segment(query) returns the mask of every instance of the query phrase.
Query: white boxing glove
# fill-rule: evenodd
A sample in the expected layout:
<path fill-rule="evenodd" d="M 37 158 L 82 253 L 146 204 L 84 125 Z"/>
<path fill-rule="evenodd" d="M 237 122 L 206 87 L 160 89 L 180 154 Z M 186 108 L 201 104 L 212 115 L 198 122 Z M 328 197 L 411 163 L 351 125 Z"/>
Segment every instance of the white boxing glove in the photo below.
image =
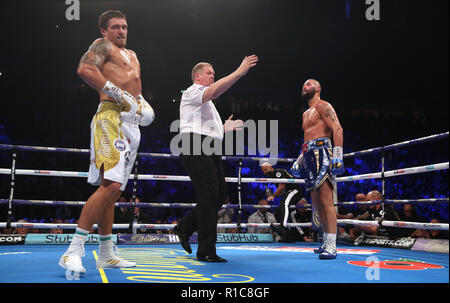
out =
<path fill-rule="evenodd" d="M 294 163 L 292 167 L 292 169 L 296 170 L 297 172 L 303 164 L 303 154 L 302 152 Z"/>
<path fill-rule="evenodd" d="M 133 116 L 137 113 L 138 109 L 138 102 L 130 93 L 119 88 L 109 81 L 108 80 L 102 90 L 102 92 L 111 97 L 115 100 L 117 104 L 122 106 L 121 112 L 129 114 L 125 116 Z"/>
<path fill-rule="evenodd" d="M 139 108 L 137 112 L 137 113 L 140 117 L 138 124 L 141 126 L 147 126 L 151 124 L 154 120 L 155 118 L 155 114 L 153 109 L 145 99 L 140 95 L 138 96 Z"/>

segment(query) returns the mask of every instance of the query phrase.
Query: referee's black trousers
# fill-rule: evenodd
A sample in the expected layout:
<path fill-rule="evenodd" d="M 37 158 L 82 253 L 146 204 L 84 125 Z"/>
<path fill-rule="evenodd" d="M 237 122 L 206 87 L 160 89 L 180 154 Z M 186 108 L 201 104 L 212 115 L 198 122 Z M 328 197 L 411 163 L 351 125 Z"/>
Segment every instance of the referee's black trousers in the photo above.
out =
<path fill-rule="evenodd" d="M 180 159 L 190 178 L 193 185 L 197 204 L 193 209 L 192 213 L 180 220 L 178 224 L 184 234 L 190 236 L 196 229 L 198 233 L 198 243 L 197 256 L 216 255 L 216 250 L 218 211 L 226 201 L 227 191 L 222 160 L 220 155 L 185 155 L 181 154 Z"/>

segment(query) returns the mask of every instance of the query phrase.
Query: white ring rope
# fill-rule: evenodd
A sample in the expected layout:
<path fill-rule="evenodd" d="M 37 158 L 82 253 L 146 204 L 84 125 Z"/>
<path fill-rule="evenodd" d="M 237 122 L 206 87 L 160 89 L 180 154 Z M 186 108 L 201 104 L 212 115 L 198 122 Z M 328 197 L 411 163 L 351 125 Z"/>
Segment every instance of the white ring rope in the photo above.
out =
<path fill-rule="evenodd" d="M 354 201 L 334 203 L 334 206 L 359 205 L 364 205 L 368 206 L 382 203 L 387 204 L 425 204 L 448 203 L 450 198 L 427 198 L 425 199 L 392 199 L 369 201 Z M 65 201 L 43 200 L 30 200 L 14 199 L 12 200 L 15 205 L 40 205 L 63 206 L 83 206 L 87 203 L 84 201 Z M 186 207 L 191 208 L 196 206 L 196 203 L 176 202 L 162 202 L 156 203 L 142 201 L 136 206 L 140 208 L 172 208 L 179 207 L 181 208 Z M 242 208 L 267 209 L 276 208 L 279 206 L 277 205 L 240 204 Z M 114 207 L 130 207 L 132 203 L 126 202 L 116 202 Z M 224 204 L 220 207 L 225 209 L 232 208 L 239 208 L 239 205 L 235 204 Z M 312 204 L 297 205 L 302 208 L 308 208 L 312 207 Z M 9 199 L 0 199 L 0 204 L 6 204 Z M 296 205 L 290 205 L 289 208 L 294 209 L 297 207 Z"/>
<path fill-rule="evenodd" d="M 449 162 L 444 162 L 435 164 L 399 169 L 389 171 L 341 177 L 336 178 L 336 182 L 348 182 L 369 179 L 375 179 L 422 173 L 449 169 Z M 435 223 L 424 223 L 397 221 L 367 221 L 344 219 L 337 220 L 339 225 L 374 226 L 381 226 L 407 228 L 414 228 L 436 230 L 449 230 L 449 224 Z M 345 154 L 345 158 L 374 153 L 445 138 L 449 136 L 449 132 L 444 133 L 397 143 L 381 147 Z M 0 168 L 0 174 L 6 174 L 11 175 L 13 171 L 17 175 L 51 176 L 66 177 L 74 177 L 87 178 L 89 173 L 83 172 L 42 170 L 18 169 L 10 169 Z M 61 148 L 9 145 L 0 144 L 0 150 L 21 150 L 44 151 L 66 152 L 79 153 L 88 153 L 89 149 Z M 76 228 L 77 224 L 22 223 L 15 222 L 11 222 L 10 226 L 16 228 L 20 227 L 27 228 L 72 229 Z M 241 178 L 240 182 L 245 183 L 305 183 L 304 179 L 247 178 Z M 189 176 L 149 175 L 138 175 L 138 180 L 190 181 Z M 269 228 L 271 224 L 267 223 L 261 224 L 251 224 L 247 223 L 237 224 L 216 224 L 220 228 L 233 228 L 240 227 Z M 134 224 L 134 228 L 141 229 L 171 229 L 176 225 L 170 224 Z M 270 158 L 223 156 L 222 160 L 243 160 L 260 161 L 264 159 L 277 159 L 275 158 Z M 159 158 L 177 158 L 178 155 L 167 154 L 141 153 L 138 155 Z M 285 227 L 311 227 L 312 223 L 287 223 Z M 375 201 L 371 202 L 341 202 L 336 205 L 367 204 L 373 204 L 380 201 Z M 129 229 L 131 224 L 113 224 L 113 228 L 120 229 Z M 410 203 L 412 200 L 385 200 L 380 202 L 404 203 Z M 86 204 L 84 201 L 64 201 L 71 205 L 77 206 Z M 235 177 L 226 177 L 225 181 L 231 183 L 236 183 L 240 180 Z M 431 202 L 440 201 L 443 199 L 419 199 L 414 201 Z M 190 207 L 196 204 L 184 203 L 177 203 L 177 207 Z M 296 159 L 286 158 L 281 158 L 277 161 L 284 162 L 292 162 Z M 7 227 L 8 222 L 0 222 L 0 228 Z M 36 201 L 45 202 L 45 200 L 27 200 L 31 202 Z M 270 208 L 270 206 L 264 207 L 259 207 L 255 205 L 254 208 Z M 92 227 L 97 229 L 97 224 Z M 47 201 L 51 204 L 55 201 Z M 445 198 L 447 203 L 449 198 Z M 159 205 L 164 205 L 164 203 L 159 203 Z M 278 222 L 273 225 L 279 225 Z"/>
<path fill-rule="evenodd" d="M 444 133 L 436 134 L 424 137 L 404 141 L 380 147 L 348 153 L 343 155 L 344 158 L 370 154 L 393 149 L 400 148 L 427 142 L 440 140 L 449 137 L 449 131 Z M 85 153 L 89 153 L 89 149 L 72 148 L 52 147 L 32 146 L 18 145 L 0 144 L 0 150 L 16 150 L 33 151 L 56 152 Z M 296 158 L 283 158 L 251 157 L 223 156 L 222 160 L 239 160 L 262 161 L 276 160 L 279 162 L 292 162 L 296 160 Z M 156 158 L 178 158 L 179 155 L 173 154 L 151 153 L 138 153 L 138 156 L 144 156 Z"/>
<path fill-rule="evenodd" d="M 338 225 L 374 226 L 396 227 L 403 228 L 413 228 L 433 230 L 449 230 L 449 223 L 420 223 L 416 222 L 394 221 L 380 220 L 382 221 L 369 221 L 344 219 L 337 220 Z M 51 229 L 75 229 L 78 224 L 63 224 L 41 223 L 26 223 L 12 222 L 10 227 L 19 228 L 28 228 Z M 235 228 L 240 227 L 245 228 L 249 227 L 260 228 L 270 228 L 271 223 L 243 223 L 241 224 L 232 223 L 228 224 L 217 224 L 217 228 Z M 173 229 L 176 224 L 150 224 L 138 223 L 133 225 L 136 229 Z M 311 227 L 313 223 L 309 222 L 307 223 L 286 223 L 285 227 Z M 113 224 L 113 229 L 129 229 L 129 224 Z M 0 222 L 0 228 L 5 228 L 7 223 L 5 222 Z M 276 226 L 280 225 L 280 223 L 272 223 Z M 97 227 L 96 223 L 93 228 L 94 229 L 98 228 Z"/>
<path fill-rule="evenodd" d="M 422 173 L 449 169 L 449 162 L 443 162 L 445 163 L 440 163 L 422 166 L 399 169 L 384 172 L 384 177 L 395 177 L 401 175 L 406 175 Z M 78 177 L 87 178 L 89 173 L 85 172 L 61 171 L 44 170 L 16 169 L 15 172 L 16 175 L 28 175 L 68 177 Z M 301 184 L 305 183 L 305 179 L 287 179 L 265 178 L 242 178 L 241 183 L 297 183 Z M 189 176 L 165 175 L 138 175 L 138 180 L 151 180 L 174 181 L 190 181 Z M 336 182 L 348 182 L 367 179 L 377 179 L 382 178 L 382 172 L 373 173 L 336 178 Z M 233 183 L 238 183 L 238 178 L 234 177 L 225 177 L 226 182 Z M 0 168 L 0 174 L 11 174 L 11 169 Z"/>

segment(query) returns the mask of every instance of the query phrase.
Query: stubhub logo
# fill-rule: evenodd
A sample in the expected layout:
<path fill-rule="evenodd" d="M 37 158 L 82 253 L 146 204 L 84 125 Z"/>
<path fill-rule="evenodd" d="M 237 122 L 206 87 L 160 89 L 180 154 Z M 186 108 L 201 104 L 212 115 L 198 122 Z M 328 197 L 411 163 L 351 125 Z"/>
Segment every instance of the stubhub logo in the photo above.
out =
<path fill-rule="evenodd" d="M 72 240 L 73 236 L 72 234 L 66 234 L 60 235 L 62 234 L 47 234 L 49 235 L 45 235 L 45 241 L 44 239 L 45 244 L 70 244 Z M 86 242 L 94 243 L 98 243 L 99 241 L 98 236 L 96 235 L 88 235 Z"/>

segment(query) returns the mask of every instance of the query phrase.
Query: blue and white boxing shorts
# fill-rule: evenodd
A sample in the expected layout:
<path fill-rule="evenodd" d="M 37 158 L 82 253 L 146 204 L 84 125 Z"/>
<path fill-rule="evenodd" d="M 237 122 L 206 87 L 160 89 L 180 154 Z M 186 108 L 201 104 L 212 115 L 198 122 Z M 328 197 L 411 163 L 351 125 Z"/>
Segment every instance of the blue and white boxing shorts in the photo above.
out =
<path fill-rule="evenodd" d="M 302 146 L 302 151 L 304 159 L 303 164 L 303 175 L 305 178 L 305 182 L 306 190 L 309 191 L 316 190 L 328 179 L 333 187 L 333 189 L 336 185 L 335 176 L 331 172 L 332 147 L 330 138 L 324 137 L 305 142 Z"/>

